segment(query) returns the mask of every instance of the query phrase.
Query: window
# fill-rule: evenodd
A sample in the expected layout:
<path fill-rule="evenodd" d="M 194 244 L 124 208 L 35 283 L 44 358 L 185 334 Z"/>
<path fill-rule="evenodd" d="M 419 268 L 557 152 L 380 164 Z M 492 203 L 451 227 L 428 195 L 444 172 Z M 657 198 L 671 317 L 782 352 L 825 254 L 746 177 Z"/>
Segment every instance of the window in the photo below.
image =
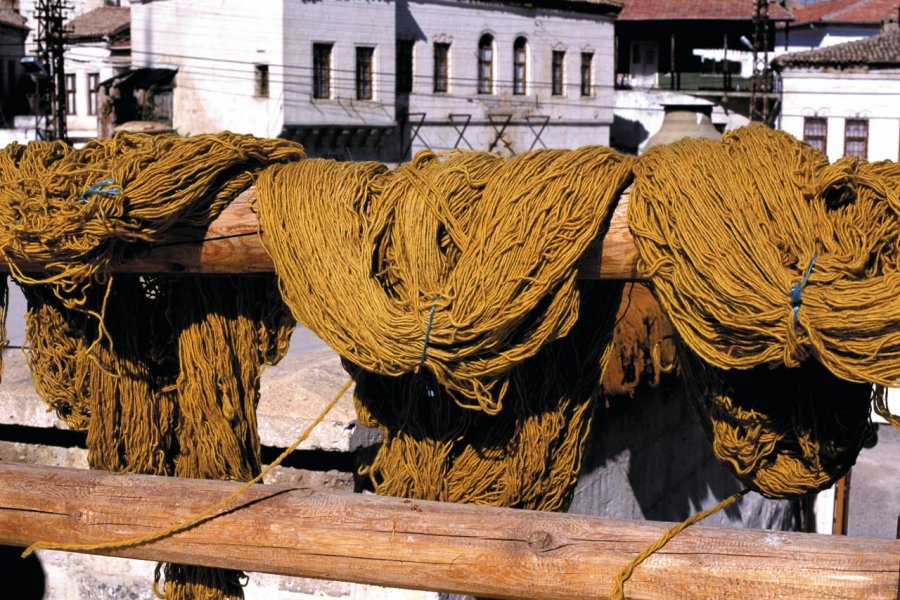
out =
<path fill-rule="evenodd" d="M 827 155 L 827 119 L 820 117 L 804 117 L 803 140 L 822 153 Z"/>
<path fill-rule="evenodd" d="M 257 64 L 255 67 L 255 96 L 258 97 L 264 98 L 269 96 L 269 65 L 265 64 Z"/>
<path fill-rule="evenodd" d="M 371 100 L 373 97 L 373 64 L 374 48 L 370 47 L 356 47 L 356 98 L 360 100 Z"/>
<path fill-rule="evenodd" d="M 493 38 L 490 34 L 486 34 L 481 37 L 478 47 L 478 83 L 477 92 L 483 94 L 493 94 Z"/>
<path fill-rule="evenodd" d="M 396 93 L 403 93 L 407 94 L 412 92 L 413 74 L 413 56 L 414 40 L 405 40 L 401 39 L 397 40 L 396 55 L 396 81 Z"/>
<path fill-rule="evenodd" d="M 551 95 L 558 96 L 563 95 L 564 71 L 565 51 L 556 50 L 552 52 Z"/>
<path fill-rule="evenodd" d="M 76 114 L 76 83 L 75 74 L 66 74 L 65 82 L 66 98 L 66 110 L 67 114 Z"/>
<path fill-rule="evenodd" d="M 514 57 L 513 86 L 513 93 L 516 95 L 525 95 L 527 83 L 527 69 L 526 65 L 527 55 L 527 40 L 523 37 L 518 37 L 514 43 L 513 53 Z"/>
<path fill-rule="evenodd" d="M 443 93 L 448 91 L 449 84 L 448 72 L 449 74 L 449 56 L 450 44 L 446 43 L 434 43 L 434 86 L 433 91 L 437 93 Z"/>
<path fill-rule="evenodd" d="M 330 79 L 331 71 L 331 59 L 333 44 L 327 43 L 315 43 L 313 46 L 313 98 L 320 99 L 326 99 L 331 97 L 331 83 Z"/>
<path fill-rule="evenodd" d="M 593 92 L 592 87 L 592 70 L 593 52 L 581 52 L 581 96 L 591 96 Z"/>
<path fill-rule="evenodd" d="M 93 116 L 97 114 L 98 93 L 99 81 L 99 73 L 89 73 L 88 75 L 87 106 L 89 115 Z"/>
<path fill-rule="evenodd" d="M 867 159 L 868 125 L 868 120 L 864 119 L 847 119 L 845 125 L 844 156 L 855 156 L 863 159 Z"/>

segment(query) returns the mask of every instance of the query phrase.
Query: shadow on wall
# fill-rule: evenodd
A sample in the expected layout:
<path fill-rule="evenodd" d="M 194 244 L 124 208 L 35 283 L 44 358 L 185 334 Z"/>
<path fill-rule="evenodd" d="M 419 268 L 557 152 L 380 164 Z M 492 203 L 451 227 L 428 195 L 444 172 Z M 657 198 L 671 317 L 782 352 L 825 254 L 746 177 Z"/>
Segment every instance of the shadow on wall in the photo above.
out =
<path fill-rule="evenodd" d="M 33 554 L 25 559 L 21 559 L 22 548 L 7 546 L 0 546 L 0 573 L 4 581 L 15 582 L 15 597 L 20 600 L 40 600 L 44 597 L 46 585 L 46 577 L 37 555 Z"/>
<path fill-rule="evenodd" d="M 649 132 L 639 121 L 626 119 L 615 114 L 610 133 L 610 147 L 620 152 L 637 155 L 639 146 L 649 137 Z"/>
<path fill-rule="evenodd" d="M 717 461 L 692 405 L 678 382 L 667 377 L 657 389 L 642 389 L 633 397 L 614 397 L 608 409 L 599 408 L 585 453 L 582 473 L 569 512 L 619 519 L 644 519 L 660 521 L 679 522 L 742 489 L 743 485 L 729 474 Z M 749 494 L 738 503 L 706 519 L 703 524 L 786 530 L 798 529 L 797 509 L 788 501 L 766 499 L 757 494 Z"/>

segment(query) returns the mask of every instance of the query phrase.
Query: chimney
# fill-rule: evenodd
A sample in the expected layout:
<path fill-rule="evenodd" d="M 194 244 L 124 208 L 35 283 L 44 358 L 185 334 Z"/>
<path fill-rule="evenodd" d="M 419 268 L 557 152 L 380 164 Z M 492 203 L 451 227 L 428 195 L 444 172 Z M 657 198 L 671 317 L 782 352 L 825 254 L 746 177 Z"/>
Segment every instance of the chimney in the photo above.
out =
<path fill-rule="evenodd" d="M 892 31 L 896 31 L 900 30 L 900 26 L 898 26 L 898 14 L 887 14 L 882 18 L 881 25 L 881 32 L 884 33 Z"/>

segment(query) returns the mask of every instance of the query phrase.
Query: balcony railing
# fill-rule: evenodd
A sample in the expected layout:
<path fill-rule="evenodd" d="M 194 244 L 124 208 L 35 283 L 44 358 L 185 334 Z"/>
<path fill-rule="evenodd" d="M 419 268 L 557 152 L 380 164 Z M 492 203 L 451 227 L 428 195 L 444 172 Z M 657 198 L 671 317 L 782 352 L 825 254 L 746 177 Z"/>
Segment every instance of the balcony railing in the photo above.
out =
<path fill-rule="evenodd" d="M 660 73 L 648 76 L 634 76 L 628 73 L 616 73 L 616 89 L 647 89 L 664 91 L 669 90 L 687 92 L 706 92 L 725 93 L 729 92 L 744 93 L 750 93 L 752 78 L 735 75 L 728 73 L 711 73 L 686 71 L 674 73 Z M 769 89 L 774 91 L 775 87 L 774 80 L 770 76 Z"/>

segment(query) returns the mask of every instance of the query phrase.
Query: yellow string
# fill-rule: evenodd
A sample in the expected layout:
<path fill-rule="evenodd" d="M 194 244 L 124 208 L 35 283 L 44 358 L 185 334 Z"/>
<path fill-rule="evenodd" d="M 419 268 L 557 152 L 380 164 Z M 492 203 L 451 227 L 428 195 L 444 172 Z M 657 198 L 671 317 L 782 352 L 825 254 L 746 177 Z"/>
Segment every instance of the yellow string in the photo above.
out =
<path fill-rule="evenodd" d="M 26 558 L 36 550 L 57 550 L 75 552 L 92 552 L 126 548 L 155 542 L 191 528 L 215 514 L 260 481 L 294 451 L 309 436 L 312 431 L 327 415 L 352 384 L 352 380 L 348 380 L 302 434 L 269 465 L 255 477 L 237 489 L 224 499 L 197 515 L 176 524 L 162 531 L 147 535 L 134 537 L 114 542 L 104 542 L 92 544 L 74 544 L 39 541 L 32 544 L 22 553 L 22 558 Z"/>
<path fill-rule="evenodd" d="M 875 412 L 895 428 L 900 429 L 900 415 L 895 415 L 891 413 L 887 403 L 886 389 L 882 386 L 876 384 L 873 391 L 873 404 Z"/>
<path fill-rule="evenodd" d="M 750 491 L 749 489 L 744 489 L 730 496 L 711 508 L 696 514 L 669 529 L 656 541 L 646 548 L 627 565 L 620 570 L 615 579 L 611 595 L 612 600 L 625 600 L 624 587 L 625 582 L 630 578 L 636 567 L 653 554 L 663 547 L 684 529 L 733 504 Z"/>

